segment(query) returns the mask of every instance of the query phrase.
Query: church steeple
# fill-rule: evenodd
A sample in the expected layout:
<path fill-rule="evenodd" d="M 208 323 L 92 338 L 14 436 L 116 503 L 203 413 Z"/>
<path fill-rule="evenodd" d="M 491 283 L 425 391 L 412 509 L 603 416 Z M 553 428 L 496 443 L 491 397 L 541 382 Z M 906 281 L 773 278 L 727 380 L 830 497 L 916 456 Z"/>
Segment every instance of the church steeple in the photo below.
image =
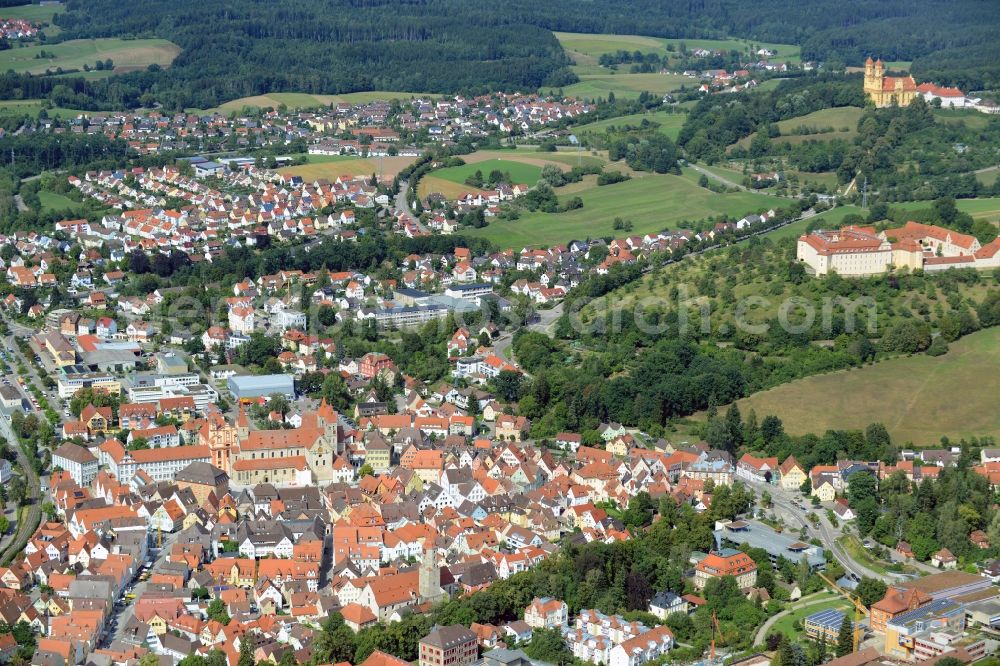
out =
<path fill-rule="evenodd" d="M 246 439 L 249 435 L 249 421 L 245 411 L 244 405 L 240 401 L 236 424 L 237 430 L 237 437 L 241 440 Z"/>

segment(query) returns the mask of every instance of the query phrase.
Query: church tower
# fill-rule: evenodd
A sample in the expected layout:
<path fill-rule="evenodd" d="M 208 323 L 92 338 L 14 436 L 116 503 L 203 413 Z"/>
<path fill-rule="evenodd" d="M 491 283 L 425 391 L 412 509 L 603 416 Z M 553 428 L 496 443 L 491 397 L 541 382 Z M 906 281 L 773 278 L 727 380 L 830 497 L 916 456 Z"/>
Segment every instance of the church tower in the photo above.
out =
<path fill-rule="evenodd" d="M 249 438 L 249 421 L 242 402 L 240 402 L 236 424 L 237 436 L 239 440 L 243 440 Z"/>
<path fill-rule="evenodd" d="M 199 443 L 208 447 L 210 452 L 211 464 L 231 475 L 231 460 L 233 449 L 238 444 L 237 435 L 237 429 L 227 423 L 222 415 L 217 413 L 209 416 L 199 435 Z"/>
<path fill-rule="evenodd" d="M 876 76 L 876 71 L 875 64 L 871 57 L 868 57 L 865 64 L 865 68 L 863 89 L 866 96 L 875 99 L 882 88 L 881 76 Z"/>
<path fill-rule="evenodd" d="M 339 451 L 338 414 L 324 399 L 316 412 L 303 415 L 303 429 L 312 428 L 315 432 L 316 440 L 307 448 L 306 455 L 307 463 L 312 471 L 316 482 L 321 483 L 333 481 L 333 466 L 334 460 Z"/>
<path fill-rule="evenodd" d="M 440 584 L 440 569 L 437 564 L 433 544 L 425 544 L 425 549 L 423 558 L 419 571 L 419 595 L 421 603 L 436 603 L 445 597 L 445 593 Z"/>

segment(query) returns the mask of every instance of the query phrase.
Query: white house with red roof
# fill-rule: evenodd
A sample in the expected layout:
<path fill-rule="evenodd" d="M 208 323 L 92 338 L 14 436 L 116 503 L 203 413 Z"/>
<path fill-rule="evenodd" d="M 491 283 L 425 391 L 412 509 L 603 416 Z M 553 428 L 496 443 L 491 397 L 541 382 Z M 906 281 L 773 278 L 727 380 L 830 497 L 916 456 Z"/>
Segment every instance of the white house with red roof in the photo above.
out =
<path fill-rule="evenodd" d="M 927 103 L 931 103 L 934 99 L 939 99 L 943 108 L 959 108 L 972 107 L 977 100 L 972 100 L 966 97 L 964 93 L 958 88 L 940 86 L 930 83 L 923 83 L 917 86 L 917 90 Z"/>

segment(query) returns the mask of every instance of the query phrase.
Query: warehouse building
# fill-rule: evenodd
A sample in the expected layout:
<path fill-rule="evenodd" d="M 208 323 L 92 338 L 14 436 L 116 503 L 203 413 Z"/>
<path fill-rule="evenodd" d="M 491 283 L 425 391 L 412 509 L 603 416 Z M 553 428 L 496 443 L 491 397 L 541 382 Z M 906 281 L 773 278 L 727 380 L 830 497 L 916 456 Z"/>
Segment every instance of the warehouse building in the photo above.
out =
<path fill-rule="evenodd" d="M 236 400 L 247 401 L 269 396 L 276 393 L 281 394 L 291 400 L 295 398 L 294 380 L 292 375 L 284 374 L 273 374 L 271 375 L 261 375 L 233 376 L 228 379 L 228 388 Z"/>

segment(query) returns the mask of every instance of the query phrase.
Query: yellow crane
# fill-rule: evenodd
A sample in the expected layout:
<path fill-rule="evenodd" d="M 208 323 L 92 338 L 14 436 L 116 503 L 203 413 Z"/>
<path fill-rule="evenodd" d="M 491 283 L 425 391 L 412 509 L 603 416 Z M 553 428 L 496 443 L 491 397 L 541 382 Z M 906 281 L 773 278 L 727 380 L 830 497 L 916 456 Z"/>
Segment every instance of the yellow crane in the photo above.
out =
<path fill-rule="evenodd" d="M 859 599 L 837 584 L 821 572 L 816 573 L 828 586 L 851 602 L 855 609 L 855 617 L 853 637 L 853 651 L 857 652 L 859 648 L 862 633 L 861 622 L 861 616 L 870 617 L 870 611 Z"/>

